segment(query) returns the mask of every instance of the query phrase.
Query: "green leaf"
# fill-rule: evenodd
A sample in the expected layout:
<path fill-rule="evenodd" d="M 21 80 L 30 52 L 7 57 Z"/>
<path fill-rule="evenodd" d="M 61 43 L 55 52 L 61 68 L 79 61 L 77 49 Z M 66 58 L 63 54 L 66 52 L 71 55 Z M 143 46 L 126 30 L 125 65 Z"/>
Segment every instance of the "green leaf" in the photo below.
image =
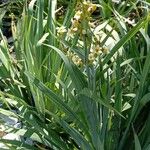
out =
<path fill-rule="evenodd" d="M 62 99 L 64 98 L 59 96 L 50 89 L 47 87 L 40 81 L 36 78 L 30 73 L 26 71 L 25 73 L 31 83 L 32 84 L 33 84 L 45 95 L 49 97 L 49 100 L 55 104 L 60 108 L 67 114 L 72 116 L 79 124 L 79 126 L 80 124 L 83 129 L 84 127 L 83 123 L 81 123 L 80 119 L 78 117 L 71 109 L 66 103 L 63 102 L 66 101 Z"/>
<path fill-rule="evenodd" d="M 133 127 L 134 136 L 135 148 L 135 150 L 142 150 L 141 147 L 138 136 L 137 135 Z"/>

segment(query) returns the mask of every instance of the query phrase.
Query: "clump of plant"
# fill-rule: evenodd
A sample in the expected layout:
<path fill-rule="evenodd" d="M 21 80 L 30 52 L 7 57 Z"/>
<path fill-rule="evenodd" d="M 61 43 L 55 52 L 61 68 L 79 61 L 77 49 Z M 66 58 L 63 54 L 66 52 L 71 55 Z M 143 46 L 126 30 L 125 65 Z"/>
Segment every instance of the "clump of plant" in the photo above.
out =
<path fill-rule="evenodd" d="M 106 149 L 110 150 L 135 149 L 142 149 L 147 150 L 149 147 L 149 136 L 148 132 L 149 122 L 149 116 L 144 114 L 150 111 L 146 107 L 149 102 L 149 74 L 150 62 L 149 44 L 148 27 L 149 17 L 148 13 L 142 19 L 137 21 L 129 26 L 126 16 L 136 5 L 128 1 L 117 7 L 110 1 L 106 2 L 102 1 L 81 1 L 71 0 L 65 13 L 61 19 L 57 21 L 57 14 L 60 10 L 57 6 L 56 0 L 46 2 L 39 0 L 33 0 L 26 4 L 21 18 L 18 22 L 13 24 L 13 36 L 15 40 L 14 44 L 15 60 L 15 64 L 9 50 L 7 41 L 1 33 L 0 54 L 1 63 L 0 68 L 0 76 L 4 91 L 0 91 L 0 99 L 5 105 L 0 111 L 8 118 L 10 114 L 18 119 L 22 124 L 21 128 L 17 128 L 8 126 L 6 134 L 8 131 L 24 138 L 19 141 L 0 139 L 0 141 L 10 148 L 37 149 L 55 149 L 69 150 L 71 149 L 102 150 Z M 33 144 L 26 143 L 26 138 L 32 139 Z M 97 22 L 96 18 L 100 18 Z"/>

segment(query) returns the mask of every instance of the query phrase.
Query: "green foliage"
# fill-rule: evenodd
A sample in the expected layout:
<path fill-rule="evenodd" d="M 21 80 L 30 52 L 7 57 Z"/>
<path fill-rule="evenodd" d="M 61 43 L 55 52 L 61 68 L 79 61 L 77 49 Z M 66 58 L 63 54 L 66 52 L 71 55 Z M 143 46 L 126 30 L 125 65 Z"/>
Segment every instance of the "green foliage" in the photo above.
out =
<path fill-rule="evenodd" d="M 72 149 L 95 150 L 106 150 L 141 149 L 148 150 L 150 146 L 149 144 L 150 136 L 148 133 L 150 127 L 149 120 L 150 89 L 149 88 L 150 80 L 149 76 L 150 72 L 150 63 L 149 24 L 150 18 L 148 10 L 149 2 L 139 2 L 124 1 L 117 5 L 111 1 L 93 1 L 93 3 L 80 0 L 64 1 L 65 9 L 62 13 L 61 20 L 58 19 L 58 14 L 61 9 L 57 7 L 57 0 L 50 1 L 32 0 L 22 2 L 22 15 L 15 21 L 12 15 L 11 28 L 14 41 L 14 47 L 13 52 L 10 52 L 10 45 L 0 29 L 0 101 L 2 105 L 0 112 L 4 116 L 17 118 L 22 124 L 22 128 L 17 128 L 10 126 L 7 127 L 5 132 L 10 132 L 25 138 L 30 138 L 35 141 L 34 145 L 30 145 L 23 140 L 10 140 L 0 139 L 0 142 L 4 144 L 11 149 L 56 149 L 68 150 Z M 6 123 L 4 119 L 0 114 L 2 124 Z M 133 18 L 130 16 L 134 11 L 136 16 Z M 0 19 L 2 18 L 5 13 L 4 9 Z M 58 5 L 63 4 L 61 0 L 59 0 Z M 139 8 L 143 10 L 139 14 Z M 18 1 L 15 6 L 20 3 Z"/>

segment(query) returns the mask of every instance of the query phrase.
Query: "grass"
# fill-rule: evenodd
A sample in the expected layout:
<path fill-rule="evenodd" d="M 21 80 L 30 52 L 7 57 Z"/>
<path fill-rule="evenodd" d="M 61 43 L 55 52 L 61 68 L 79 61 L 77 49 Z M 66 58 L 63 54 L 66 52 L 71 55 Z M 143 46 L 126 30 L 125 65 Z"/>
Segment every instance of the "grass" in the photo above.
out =
<path fill-rule="evenodd" d="M 10 50 L 10 46 L 1 29 L 0 58 L 0 81 L 1 85 L 0 98 L 2 105 L 0 109 L 0 113 L 8 117 L 13 116 L 23 123 L 21 129 L 6 125 L 3 117 L 1 117 L 1 124 L 5 124 L 6 132 L 14 133 L 25 138 L 31 138 L 36 144 L 30 145 L 23 140 L 6 140 L 1 138 L 0 141 L 11 149 L 15 149 L 19 148 L 26 149 L 62 149 L 105 150 L 124 150 L 122 149 L 148 150 L 150 146 L 149 141 L 150 137 L 148 133 L 150 124 L 149 123 L 149 94 L 150 53 L 149 36 L 149 1 L 140 1 L 134 2 L 126 1 L 116 4 L 111 1 L 106 2 L 104 1 L 85 2 L 73 0 L 64 2 L 64 9 L 56 7 L 63 2 L 57 0 L 45 2 L 38 0 L 22 1 L 22 16 L 16 20 L 12 17 L 11 26 L 12 34 L 14 41 L 13 56 Z M 61 15 L 58 14 L 61 10 L 63 10 Z M 19 1 L 15 4 L 21 4 Z"/>

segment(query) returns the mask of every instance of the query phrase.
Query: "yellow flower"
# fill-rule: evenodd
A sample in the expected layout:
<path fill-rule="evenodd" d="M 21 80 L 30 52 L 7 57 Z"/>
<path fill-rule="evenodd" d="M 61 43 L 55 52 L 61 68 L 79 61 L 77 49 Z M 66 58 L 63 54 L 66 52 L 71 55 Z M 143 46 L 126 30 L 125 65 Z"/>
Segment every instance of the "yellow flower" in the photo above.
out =
<path fill-rule="evenodd" d="M 76 20 L 80 20 L 81 19 L 82 11 L 78 10 L 75 14 L 74 19 Z"/>
<path fill-rule="evenodd" d="M 108 54 L 108 50 L 105 46 L 104 48 L 103 46 L 102 51 L 104 54 Z"/>
<path fill-rule="evenodd" d="M 94 53 L 90 53 L 88 56 L 89 61 L 94 61 L 95 60 Z"/>
<path fill-rule="evenodd" d="M 62 35 L 67 32 L 67 30 L 65 26 L 60 26 L 62 27 L 58 27 L 56 28 L 57 32 L 58 35 Z"/>
<path fill-rule="evenodd" d="M 91 4 L 93 4 L 89 1 L 84 1 L 83 4 L 86 8 L 87 7 Z"/>
<path fill-rule="evenodd" d="M 88 1 L 84 1 L 83 3 L 85 10 L 86 8 L 88 12 L 91 13 L 92 13 L 96 10 L 97 6 L 97 5 L 92 3 Z"/>
<path fill-rule="evenodd" d="M 74 37 L 74 31 L 71 29 L 69 29 L 67 33 L 67 37 L 72 38 Z"/>
<path fill-rule="evenodd" d="M 100 54 L 102 50 L 102 48 L 98 45 L 96 45 L 95 49 L 95 53 Z"/>
<path fill-rule="evenodd" d="M 78 66 L 82 66 L 83 62 L 82 64 L 82 60 L 78 55 L 74 54 L 72 58 L 73 63 Z"/>
<path fill-rule="evenodd" d="M 77 66 L 81 66 L 83 64 L 81 59 L 79 57 L 76 63 Z"/>
<path fill-rule="evenodd" d="M 88 12 L 92 13 L 96 10 L 97 6 L 94 4 L 93 4 L 88 8 Z"/>
<path fill-rule="evenodd" d="M 75 19 L 71 19 L 72 25 L 72 26 L 77 27 L 79 26 L 79 21 Z"/>
<path fill-rule="evenodd" d="M 68 50 L 67 52 L 67 56 L 70 58 L 74 57 L 73 56 L 73 53 L 72 52 Z"/>
<path fill-rule="evenodd" d="M 76 27 L 71 30 L 74 32 L 75 32 L 79 29 Z"/>
<path fill-rule="evenodd" d="M 95 28 L 95 23 L 94 22 L 90 22 L 89 20 L 88 24 L 91 28 Z"/>

